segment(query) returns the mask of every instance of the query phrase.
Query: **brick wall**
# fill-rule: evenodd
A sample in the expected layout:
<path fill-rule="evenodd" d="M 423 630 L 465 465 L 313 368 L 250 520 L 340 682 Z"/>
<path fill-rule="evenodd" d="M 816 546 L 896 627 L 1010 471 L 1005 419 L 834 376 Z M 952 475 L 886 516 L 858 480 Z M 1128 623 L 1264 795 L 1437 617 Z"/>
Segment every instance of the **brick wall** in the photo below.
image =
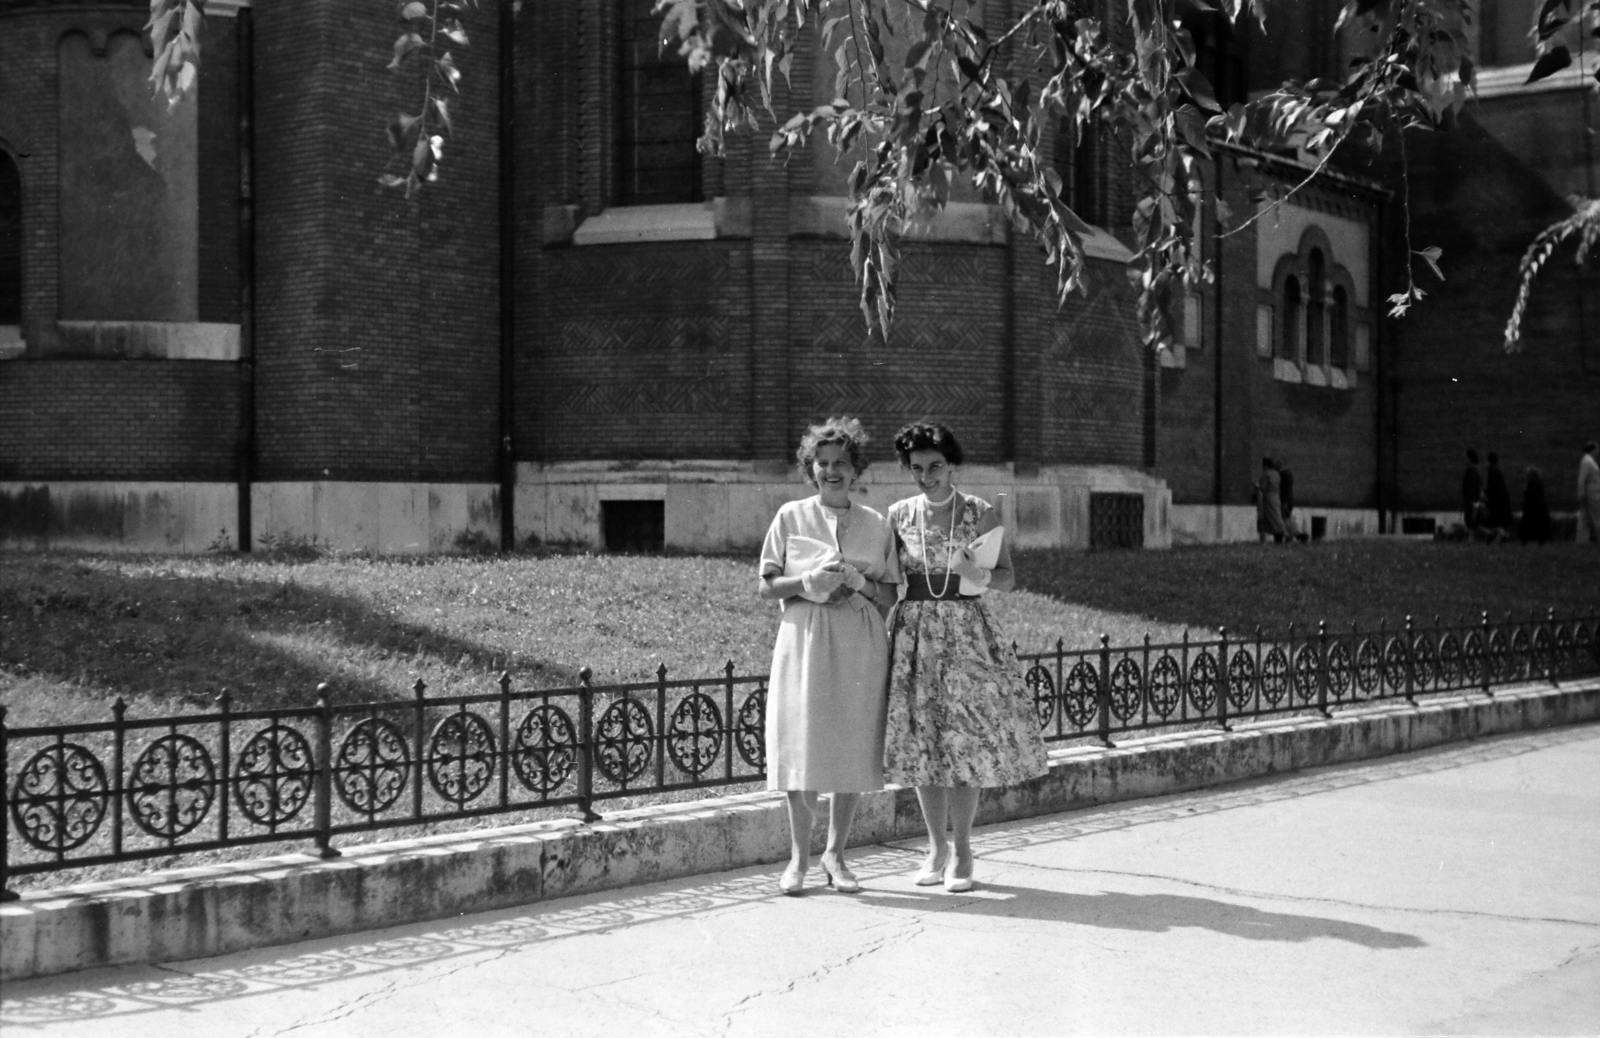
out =
<path fill-rule="evenodd" d="M 235 365 L 225 363 L 158 360 L 47 359 L 0 362 L 0 480 L 226 480 L 233 479 L 238 400 Z"/>
<path fill-rule="evenodd" d="M 66 32 L 81 32 L 98 42 L 119 31 L 138 31 L 149 13 L 145 5 L 131 3 L 9 11 L 0 20 L 0 134 L 16 155 L 23 185 L 23 330 L 31 356 L 0 362 L 0 478 L 51 480 L 226 480 L 234 478 L 238 415 L 237 366 L 229 363 L 65 357 L 56 326 L 58 307 L 58 42 Z M 199 179 L 201 242 L 200 318 L 209 321 L 237 320 L 237 282 L 234 268 L 237 180 L 232 19 L 214 18 L 209 23 L 207 58 L 199 87 L 201 140 Z"/>
<path fill-rule="evenodd" d="M 1465 447 L 1496 451 L 1519 503 L 1527 466 L 1541 470 L 1552 509 L 1573 508 L 1581 443 L 1600 434 L 1600 276 L 1574 265 L 1570 243 L 1553 256 L 1537 284 L 1524 324 L 1522 352 L 1507 355 L 1502 348 L 1503 330 L 1515 299 L 1519 258 L 1540 229 L 1570 212 L 1563 196 L 1591 191 L 1585 172 L 1580 92 L 1566 91 L 1483 99 L 1468 107 L 1455 133 L 1416 135 L 1408 141 L 1415 178 L 1411 191 L 1414 247 L 1440 246 L 1446 282 L 1419 274 L 1429 298 L 1392 327 L 1396 340 L 1396 480 L 1400 505 L 1416 509 L 1456 509 Z"/>
<path fill-rule="evenodd" d="M 896 321 L 886 342 L 866 335 L 845 240 L 791 237 L 790 199 L 838 189 L 832 155 L 816 151 L 774 164 L 760 132 L 730 137 L 725 160 L 706 159 L 701 181 L 752 206 L 749 240 L 596 246 L 540 245 L 546 207 L 569 206 L 591 215 L 612 202 L 611 52 L 612 4 L 544 0 L 524 14 L 518 42 L 521 84 L 518 164 L 518 457 L 529 460 L 673 457 L 787 459 L 807 424 L 838 412 L 861 416 L 886 458 L 890 435 L 906 421 L 931 415 L 955 427 L 973 460 L 1143 465 L 1145 363 L 1133 329 L 1132 300 L 1119 269 L 1095 263 L 1089 299 L 1074 298 L 1057 314 L 1051 273 L 1028 238 L 1009 245 L 911 242 L 903 254 Z M 811 97 L 830 74 L 809 35 L 800 41 L 789 78 L 777 82 L 776 107 Z"/>
<path fill-rule="evenodd" d="M 5 14 L 0 22 L 0 133 L 16 157 L 21 178 L 23 253 L 22 316 L 23 335 L 32 343 L 53 336 L 57 307 L 57 230 L 58 210 L 57 141 L 58 79 L 56 72 L 57 41 L 65 30 L 77 26 L 105 29 L 124 27 L 137 28 L 142 22 L 138 12 L 65 12 L 36 9 Z"/>
<path fill-rule="evenodd" d="M 451 96 L 455 134 L 447 144 L 439 182 L 410 200 L 376 183 L 389 158 L 384 126 L 391 113 L 421 107 L 420 78 L 385 70 L 398 26 L 391 6 L 308 0 L 278 0 L 255 7 L 257 311 L 256 315 L 258 479 L 491 481 L 497 474 L 499 344 L 496 5 L 484 5 L 464 18 L 473 43 L 458 55 L 463 75 L 460 96 Z"/>

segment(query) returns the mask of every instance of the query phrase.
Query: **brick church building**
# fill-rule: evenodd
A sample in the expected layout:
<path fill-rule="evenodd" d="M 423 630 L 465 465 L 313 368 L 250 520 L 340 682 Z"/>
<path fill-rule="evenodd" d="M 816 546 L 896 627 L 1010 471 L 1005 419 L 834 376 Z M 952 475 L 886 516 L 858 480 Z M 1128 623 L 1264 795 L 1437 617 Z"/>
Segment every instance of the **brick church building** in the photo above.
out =
<path fill-rule="evenodd" d="M 418 104 L 415 78 L 387 72 L 393 6 L 366 0 L 209 0 L 199 87 L 177 107 L 151 97 L 142 0 L 0 0 L 0 545 L 180 550 L 306 542 L 390 552 L 533 544 L 718 549 L 753 545 L 780 502 L 806 493 L 791 460 L 804 426 L 833 413 L 862 417 L 879 446 L 863 499 L 879 508 L 910 491 L 887 449 L 897 426 L 924 415 L 948 422 L 968 446 L 963 486 L 1001 503 L 1020 545 L 1166 544 L 1254 537 L 1251 484 L 1262 454 L 1288 460 L 1307 528 L 1329 536 L 1374 533 L 1453 506 L 1460 449 L 1470 442 L 1546 472 L 1554 507 L 1569 507 L 1578 443 L 1596 433 L 1600 380 L 1586 335 L 1583 271 L 1560 271 L 1536 298 L 1525 353 L 1508 358 L 1498 348 L 1519 249 L 1585 173 L 1577 78 L 1520 88 L 1515 34 L 1484 42 L 1486 65 L 1505 64 L 1455 133 L 1424 144 L 1413 161 L 1413 240 L 1442 244 L 1453 276 L 1404 322 L 1383 317 L 1399 251 L 1394 185 L 1353 172 L 1326 174 L 1246 231 L 1223 237 L 1211 207 L 1200 223 L 1217 281 L 1183 303 L 1179 347 L 1156 355 L 1140 346 L 1125 266 L 1133 190 L 1111 147 L 1054 145 L 1076 209 L 1093 223 L 1087 291 L 1058 308 L 1039 247 L 975 196 L 962 198 L 907 243 L 896 322 L 887 341 L 866 335 L 846 253 L 844 163 L 821 147 L 782 165 L 769 160 L 763 134 L 738 137 L 721 160 L 694 151 L 706 88 L 656 47 L 650 0 L 544 0 L 484 4 L 467 20 L 472 39 L 440 180 L 409 200 L 381 186 L 387 116 Z M 1342 62 L 1322 2 L 1318 17 L 1265 38 L 1196 28 L 1204 63 L 1224 101 Z M 1267 181 L 1296 182 L 1306 170 L 1292 158 L 1221 148 L 1207 176 L 1237 215 Z M 801 48 L 778 104 L 807 107 L 831 95 L 833 72 L 813 40 Z M 1568 133 L 1530 148 L 1528 112 L 1560 109 Z"/>

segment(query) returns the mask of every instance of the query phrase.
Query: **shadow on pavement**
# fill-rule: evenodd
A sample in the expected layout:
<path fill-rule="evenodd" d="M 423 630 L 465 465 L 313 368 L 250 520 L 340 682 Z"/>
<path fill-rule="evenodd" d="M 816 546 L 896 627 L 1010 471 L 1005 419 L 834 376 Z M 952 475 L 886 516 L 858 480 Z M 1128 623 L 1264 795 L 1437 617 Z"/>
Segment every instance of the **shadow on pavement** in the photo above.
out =
<path fill-rule="evenodd" d="M 1425 947 L 1426 942 L 1415 936 L 1336 919 L 1265 911 L 1244 905 L 1206 898 L 1166 894 L 1137 894 L 1107 891 L 1096 894 L 1081 894 L 1036 888 L 980 883 L 979 895 L 952 904 L 952 898 L 943 894 L 875 898 L 869 891 L 862 897 L 885 907 L 949 911 L 969 914 L 1143 932 L 1162 933 L 1185 927 L 1206 929 L 1223 935 L 1255 940 L 1301 942 L 1322 938 L 1342 940 L 1379 950 Z"/>

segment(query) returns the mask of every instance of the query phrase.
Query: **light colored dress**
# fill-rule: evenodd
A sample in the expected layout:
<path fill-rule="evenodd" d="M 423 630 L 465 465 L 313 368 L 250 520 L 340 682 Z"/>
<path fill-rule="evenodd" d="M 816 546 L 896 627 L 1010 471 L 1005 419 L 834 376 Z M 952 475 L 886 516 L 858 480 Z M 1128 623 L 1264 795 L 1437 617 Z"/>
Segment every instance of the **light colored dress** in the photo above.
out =
<path fill-rule="evenodd" d="M 1580 461 L 1577 488 L 1577 529 L 1576 540 L 1580 543 L 1587 543 L 1593 540 L 1600 540 L 1600 464 L 1593 455 L 1585 453 Z"/>
<path fill-rule="evenodd" d="M 765 739 L 768 789 L 866 793 L 883 788 L 882 764 L 888 648 L 885 624 L 876 606 L 862 595 L 853 593 L 838 603 L 822 605 L 797 596 L 784 600 L 782 618 L 774 649 L 767 694 Z M 774 518 L 763 545 L 760 566 L 761 575 L 783 574 L 788 537 L 799 535 L 838 546 L 845 561 L 873 580 L 896 585 L 901 580 L 889 524 L 881 514 L 859 503 L 849 509 L 842 541 L 836 536 L 841 510 L 827 508 L 815 497 L 785 504 Z"/>
<path fill-rule="evenodd" d="M 889 706 L 884 756 L 886 779 L 901 785 L 991 787 L 1023 783 L 1048 772 L 1047 754 L 1030 694 L 1026 690 L 1021 667 L 982 597 L 900 602 L 892 622 Z M 903 500 L 891 506 L 889 518 L 897 536 L 902 573 L 927 575 L 922 555 L 933 569 L 932 587 L 943 590 L 948 544 L 967 545 L 978 536 L 979 521 L 991 508 L 985 501 L 966 496 L 953 534 L 928 522 L 925 497 Z"/>

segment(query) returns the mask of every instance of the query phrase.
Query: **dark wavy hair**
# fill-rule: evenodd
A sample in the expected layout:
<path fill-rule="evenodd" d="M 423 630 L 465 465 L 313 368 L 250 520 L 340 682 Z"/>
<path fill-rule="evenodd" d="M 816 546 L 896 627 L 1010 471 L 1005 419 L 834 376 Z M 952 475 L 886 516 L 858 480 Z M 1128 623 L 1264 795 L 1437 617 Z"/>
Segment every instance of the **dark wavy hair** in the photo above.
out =
<path fill-rule="evenodd" d="M 796 457 L 804 478 L 815 487 L 816 483 L 812 465 L 820 448 L 825 445 L 835 444 L 845 446 L 857 476 L 861 475 L 870 465 L 866 455 L 866 447 L 870 439 L 861 422 L 854 418 L 839 416 L 809 427 L 801 439 Z"/>
<path fill-rule="evenodd" d="M 938 450 L 950 465 L 962 465 L 964 456 L 961 446 L 952 431 L 946 425 L 925 421 L 909 423 L 897 432 L 894 439 L 894 449 L 902 465 L 909 466 L 911 454 L 917 450 Z"/>

